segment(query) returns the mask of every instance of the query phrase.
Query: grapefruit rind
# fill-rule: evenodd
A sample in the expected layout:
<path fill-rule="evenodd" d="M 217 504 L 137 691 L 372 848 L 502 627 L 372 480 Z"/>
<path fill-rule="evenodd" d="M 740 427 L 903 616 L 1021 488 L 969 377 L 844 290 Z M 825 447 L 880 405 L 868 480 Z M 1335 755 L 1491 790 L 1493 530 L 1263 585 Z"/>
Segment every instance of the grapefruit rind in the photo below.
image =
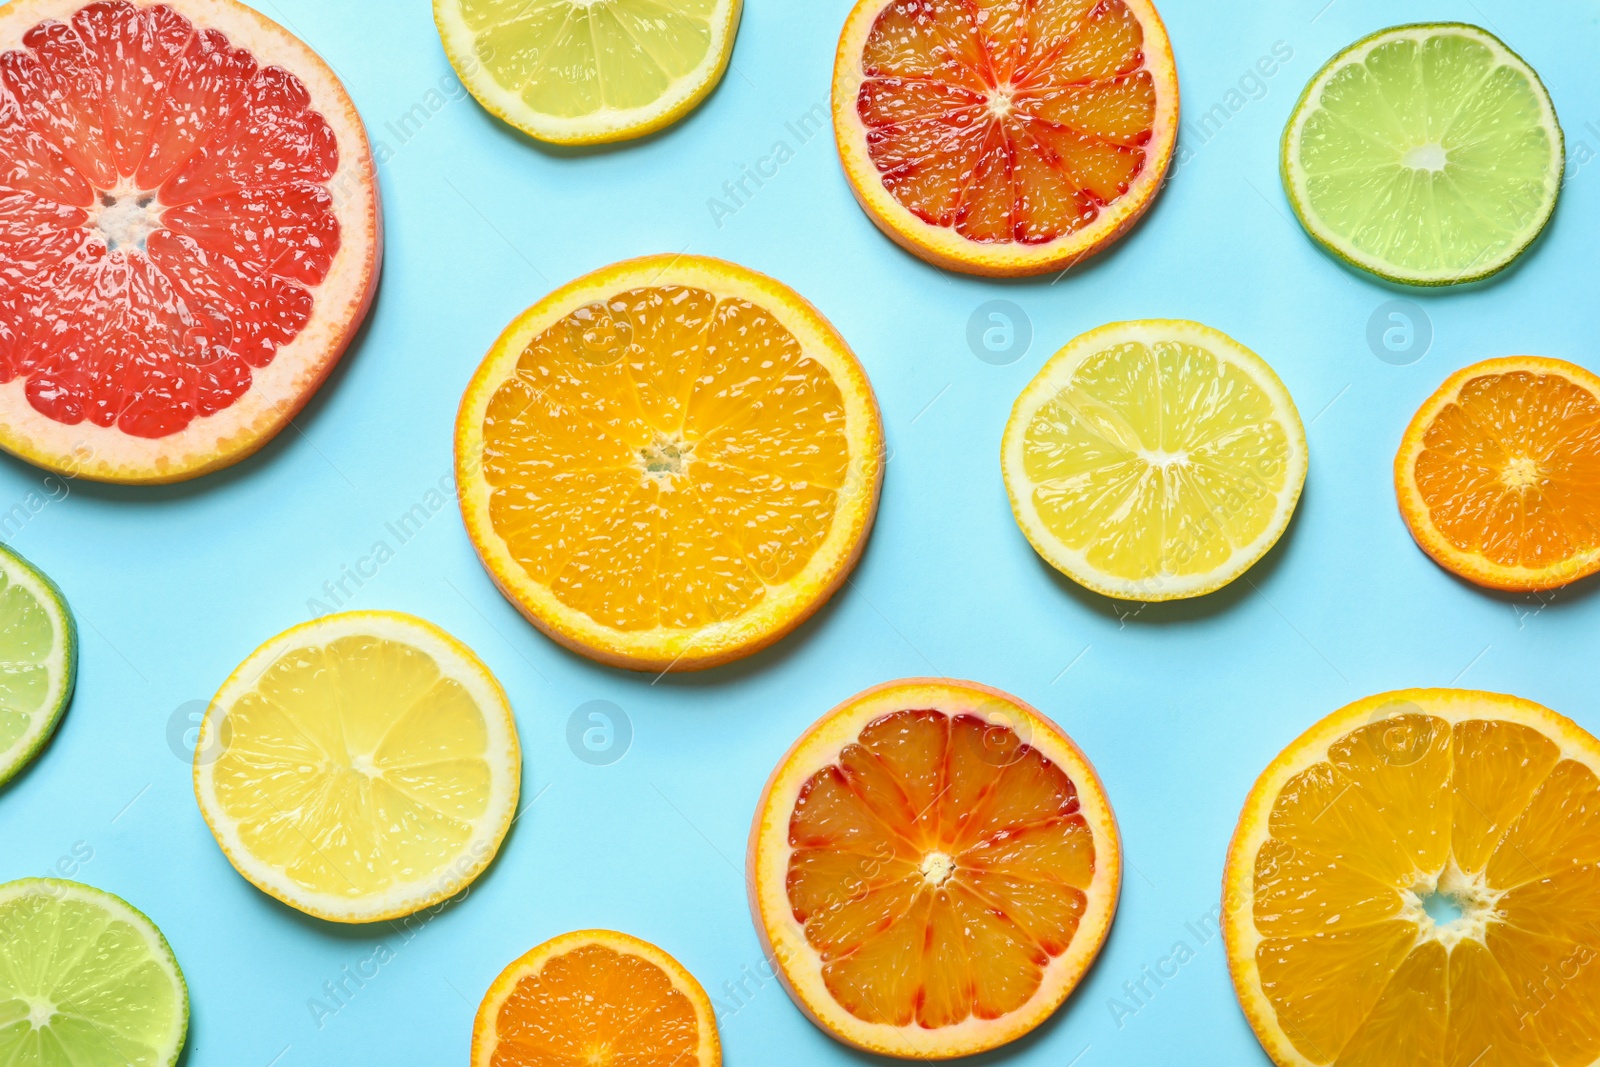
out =
<path fill-rule="evenodd" d="M 226 679 L 203 716 L 195 751 L 193 781 L 200 812 L 233 868 L 261 891 L 306 914 L 335 923 L 369 923 L 402 918 L 446 901 L 471 885 L 493 861 L 516 816 L 522 767 L 520 744 L 509 700 L 497 679 L 470 648 L 439 627 L 415 616 L 389 611 L 354 611 L 323 617 L 292 627 L 261 645 Z M 371 636 L 417 647 L 432 657 L 442 676 L 458 681 L 482 711 L 488 737 L 485 758 L 497 780 L 488 807 L 478 821 L 473 838 L 445 868 L 401 884 L 376 897 L 354 901 L 342 896 L 307 892 L 276 867 L 251 853 L 217 795 L 214 773 L 218 761 L 201 755 L 226 750 L 220 725 L 234 703 L 254 689 L 259 677 L 281 656 L 298 648 L 325 643 L 347 636 Z"/>
<path fill-rule="evenodd" d="M 1542 233 L 1553 216 L 1565 178 L 1566 159 L 1565 136 L 1546 86 L 1535 70 L 1497 36 L 1477 26 L 1453 21 L 1396 26 L 1370 34 L 1336 54 L 1309 82 L 1291 114 L 1280 146 L 1280 171 L 1290 204 L 1306 232 L 1323 248 L 1341 262 L 1398 285 L 1418 287 L 1440 287 L 1478 282 L 1499 274 L 1519 259 Z M 1474 271 L 1409 272 L 1359 250 L 1330 231 L 1309 207 L 1304 168 L 1294 162 L 1294 149 L 1325 85 L 1339 70 L 1352 63 L 1359 62 L 1377 46 L 1406 36 L 1419 40 L 1441 33 L 1459 33 L 1487 46 L 1500 57 L 1503 64 L 1521 72 L 1536 90 L 1546 117 L 1545 126 L 1553 134 L 1554 176 L 1548 200 L 1541 215 L 1503 256 Z"/>
<path fill-rule="evenodd" d="M 846 21 L 836 53 L 832 87 L 832 109 L 837 149 L 852 192 L 873 223 L 902 248 L 934 265 L 952 271 L 990 277 L 1022 277 L 1067 270 L 1115 244 L 1149 209 L 1165 184 L 1179 133 L 1180 92 L 1174 54 L 1165 24 L 1151 0 L 1123 0 L 1140 21 L 1145 36 L 1144 61 L 1158 84 L 1157 103 L 1145 165 L 1127 192 L 1105 208 L 1091 225 L 1045 244 L 981 243 L 919 218 L 889 192 L 867 150 L 865 127 L 857 112 L 857 98 L 865 77 L 861 63 L 864 46 L 878 16 L 893 0 L 859 0 Z"/>
<path fill-rule="evenodd" d="M 327 183 L 340 227 L 340 246 L 321 285 L 315 287 L 311 318 L 293 339 L 276 350 L 269 365 L 253 369 L 252 387 L 229 407 L 162 438 L 144 439 L 86 421 L 73 425 L 61 424 L 33 410 L 25 395 L 25 376 L 0 385 L 0 447 L 24 460 L 67 477 L 124 484 L 164 484 L 196 478 L 237 463 L 258 451 L 297 415 L 332 370 L 358 330 L 375 294 L 382 254 L 382 222 L 375 165 L 362 121 L 338 77 L 308 45 L 258 12 L 234 0 L 164 0 L 197 26 L 223 31 L 234 46 L 249 50 L 264 66 L 276 64 L 304 82 L 313 104 L 335 133 L 339 148 L 339 169 Z M 0 52 L 21 47 L 22 35 L 41 20 L 66 20 L 88 0 L 16 0 L 0 7 Z"/>
<path fill-rule="evenodd" d="M 1575 760 L 1600 775 L 1600 741 L 1568 718 L 1530 700 L 1492 692 L 1433 688 L 1395 691 L 1364 698 L 1334 712 L 1299 737 L 1272 761 L 1249 792 L 1227 854 L 1222 890 L 1223 910 L 1222 929 L 1230 976 L 1242 1009 L 1261 1045 L 1278 1067 L 1321 1067 L 1295 1049 L 1261 987 L 1255 960 L 1256 949 L 1263 939 L 1255 927 L 1253 916 L 1256 855 L 1269 835 L 1272 806 L 1287 783 L 1306 768 L 1326 760 L 1330 746 L 1353 731 L 1382 717 L 1385 706 L 1409 704 L 1454 726 L 1460 722 L 1486 718 L 1521 724 L 1539 731 L 1559 746 L 1561 760 Z"/>
<path fill-rule="evenodd" d="M 883 432 L 877 402 L 865 372 L 841 335 L 813 306 L 784 284 L 736 264 L 706 257 L 665 254 L 623 261 L 582 277 L 549 294 L 513 321 L 497 339 L 472 379 L 462 399 L 455 429 L 455 461 L 459 500 L 467 532 L 494 583 L 532 624 L 564 647 L 608 665 L 639 671 L 692 671 L 710 668 L 756 653 L 784 637 L 816 612 L 842 585 L 860 557 L 875 519 L 883 474 Z M 850 462 L 829 534 L 800 573 L 781 586 L 772 586 L 753 611 L 697 630 L 666 627 L 627 631 L 604 625 L 559 601 L 546 586 L 533 580 L 511 554 L 490 521 L 490 487 L 481 472 L 484 415 L 497 388 L 516 371 L 517 362 L 532 340 L 579 308 L 634 287 L 672 284 L 699 287 L 719 296 L 745 299 L 767 311 L 794 335 L 805 354 L 828 368 L 844 399 Z"/>
<path fill-rule="evenodd" d="M 1018 397 L 1008 421 L 1002 441 L 1002 468 L 1015 519 L 1032 546 L 1050 565 L 1089 590 L 1112 598 L 1147 602 L 1160 602 L 1204 596 L 1224 587 L 1252 568 L 1281 538 L 1292 519 L 1302 493 L 1310 461 L 1304 427 L 1288 389 L 1266 360 L 1219 330 L 1186 320 L 1144 320 L 1106 325 L 1079 336 L 1053 356 Z M 1217 358 L 1243 370 L 1272 400 L 1276 417 L 1288 432 L 1292 464 L 1272 520 L 1253 543 L 1237 550 L 1221 568 L 1188 576 L 1162 576 L 1159 581 L 1122 579 L 1095 568 L 1082 553 L 1061 542 L 1042 521 L 1033 505 L 1024 457 L 1026 430 L 1038 411 L 1060 391 L 1083 362 L 1103 350 L 1131 340 L 1148 345 L 1177 340 L 1205 348 Z"/>
<path fill-rule="evenodd" d="M 599 145 L 643 137 L 674 124 L 696 108 L 719 85 L 729 64 L 742 12 L 742 0 L 716 0 L 717 8 L 709 20 L 711 33 L 705 64 L 674 82 L 662 96 L 648 105 L 625 109 L 608 108 L 593 114 L 575 117 L 556 116 L 537 111 L 487 73 L 477 54 L 475 37 L 459 9 L 461 0 L 433 0 L 434 19 L 448 60 L 475 99 L 494 116 L 540 141 L 563 146 Z"/>
<path fill-rule="evenodd" d="M 171 983 L 181 1009 L 166 1048 L 155 1050 L 158 1062 L 168 1067 L 174 1067 L 183 1053 L 190 1017 L 190 1003 L 187 984 L 175 955 L 162 932 L 145 914 L 118 896 L 78 882 L 53 878 L 26 878 L 0 885 L 0 903 L 37 892 L 58 901 L 70 898 L 100 910 L 134 930 L 143 941 L 148 951 L 148 957 Z"/>
<path fill-rule="evenodd" d="M 881 684 L 851 697 L 827 713 L 801 736 L 778 763 L 759 800 L 748 843 L 746 879 L 753 921 L 764 952 L 792 1000 L 815 1025 L 845 1044 L 864 1051 L 902 1058 L 940 1060 L 970 1055 L 1000 1047 L 1031 1032 L 1054 1013 L 1078 985 L 1107 940 L 1119 900 L 1122 875 L 1121 835 L 1100 777 L 1076 744 L 1049 718 L 1007 693 L 978 683 L 938 678 L 914 678 Z M 808 943 L 787 895 L 790 820 L 805 782 L 821 768 L 836 762 L 844 747 L 856 741 L 864 727 L 886 714 L 917 708 L 935 708 L 949 713 L 1002 703 L 1011 729 L 1068 775 L 1077 788 L 1081 810 L 1093 834 L 1095 865 L 1094 883 L 1084 890 L 1089 902 L 1067 951 L 1051 961 L 1038 990 L 1022 1009 L 992 1021 L 971 1016 L 955 1026 L 928 1029 L 914 1023 L 901 1027 L 863 1021 L 836 1003 L 823 981 L 820 957 Z"/>
<path fill-rule="evenodd" d="M 75 620 L 63 594 L 51 579 L 9 548 L 0 545 L 0 567 L 8 582 L 24 587 L 51 619 L 57 639 L 52 650 L 49 693 L 31 728 L 8 750 L 0 752 L 0 787 L 11 780 L 37 756 L 53 735 L 71 701 L 75 686 L 79 652 L 79 644 Z"/>
<path fill-rule="evenodd" d="M 1405 432 L 1395 460 L 1394 475 L 1399 510 L 1414 540 L 1437 564 L 1453 574 L 1484 587 L 1509 592 L 1539 592 L 1558 589 L 1600 571 L 1600 546 L 1544 568 L 1503 565 L 1453 545 L 1435 526 L 1415 476 L 1415 463 L 1424 449 L 1427 432 L 1444 408 L 1456 401 L 1463 387 L 1475 379 L 1517 372 L 1560 376 L 1600 398 L 1600 376 L 1567 361 L 1544 357 L 1518 356 L 1485 360 L 1455 372 L 1420 407 Z"/>
<path fill-rule="evenodd" d="M 675 989 L 686 997 L 695 1008 L 700 1040 L 696 1063 L 682 1067 L 720 1067 L 722 1056 L 713 1007 L 702 986 L 683 965 L 659 947 L 635 937 L 614 931 L 596 929 L 575 931 L 554 938 L 534 948 L 507 966 L 491 985 L 480 1004 L 474 1023 L 471 1056 L 471 1067 L 491 1067 L 498 1042 L 496 1024 L 501 1007 L 522 979 L 538 973 L 547 961 L 586 946 L 600 946 L 619 953 L 640 957 L 660 969 Z"/>

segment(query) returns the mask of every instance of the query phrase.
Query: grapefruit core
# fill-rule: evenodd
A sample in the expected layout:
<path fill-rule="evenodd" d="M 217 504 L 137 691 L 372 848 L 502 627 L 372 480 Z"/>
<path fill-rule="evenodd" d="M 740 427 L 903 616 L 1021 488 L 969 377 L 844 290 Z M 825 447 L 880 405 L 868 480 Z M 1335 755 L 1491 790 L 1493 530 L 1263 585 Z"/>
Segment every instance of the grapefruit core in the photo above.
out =
<path fill-rule="evenodd" d="M 334 73 L 304 42 L 235 0 L 173 0 L 155 5 L 116 0 L 16 0 L 0 9 L 0 370 L 0 447 L 42 467 L 75 477 L 130 483 L 173 482 L 213 471 L 251 455 L 293 418 L 339 358 L 371 304 L 381 253 L 381 222 L 372 156 L 356 108 Z"/>

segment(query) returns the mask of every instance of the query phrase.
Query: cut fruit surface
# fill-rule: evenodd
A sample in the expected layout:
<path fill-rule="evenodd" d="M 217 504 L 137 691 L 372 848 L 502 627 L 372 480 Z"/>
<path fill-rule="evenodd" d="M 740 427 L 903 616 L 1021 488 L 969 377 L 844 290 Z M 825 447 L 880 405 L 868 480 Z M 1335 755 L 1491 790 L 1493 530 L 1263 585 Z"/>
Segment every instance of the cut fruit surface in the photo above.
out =
<path fill-rule="evenodd" d="M 186 1038 L 189 1005 L 186 984 L 167 941 L 149 919 L 118 897 L 77 883 L 52 879 L 27 879 L 0 885 L 0 1058 L 10 1067 L 170 1067 L 177 1062 Z"/>
<path fill-rule="evenodd" d="M 1510 591 L 1553 590 L 1600 570 L 1600 377 L 1571 363 L 1538 357 L 1513 357 L 1484 361 L 1454 373 L 1421 407 L 1406 431 L 1394 465 L 1400 511 L 1417 543 L 1441 566 L 1477 584 Z"/>
<path fill-rule="evenodd" d="M 872 688 L 834 709 L 803 736 L 776 767 L 757 808 L 748 854 L 751 907 L 758 934 L 791 997 L 818 1026 L 853 1047 L 904 1058 L 945 1059 L 989 1050 L 1023 1036 L 1048 1018 L 1076 986 L 1108 936 L 1120 889 L 1121 844 L 1111 807 L 1093 767 L 1055 724 L 1013 697 L 982 685 L 938 679 L 912 679 Z"/>
<path fill-rule="evenodd" d="M 634 937 L 602 929 L 568 933 L 540 945 L 508 966 L 490 987 L 479 1008 L 473 1034 L 472 1067 L 719 1067 L 722 1061 L 712 1005 L 696 979 L 665 951 Z"/>
<path fill-rule="evenodd" d="M 1266 362 L 1222 333 L 1196 323 L 1154 320 L 1111 324 L 1077 338 L 1053 357 L 1017 399 L 1002 443 L 1002 468 L 1016 519 L 1034 548 L 1053 566 L 1090 590 L 1122 599 L 1157 601 L 1203 595 L 1228 584 L 1260 559 L 1283 535 L 1299 499 L 1309 463 L 1303 427 L 1291 396 Z"/>
<path fill-rule="evenodd" d="M 1264 1047 L 1279 1067 L 1384 1067 L 1397 1063 L 1566 1067 L 1600 1060 L 1600 831 L 1600 742 L 1572 722 L 1537 704 L 1514 697 L 1461 690 L 1413 690 L 1376 695 L 1335 712 L 1293 743 L 1264 771 L 1247 800 L 1227 861 L 1224 888 L 1224 933 L 1232 979 L 1245 1013 Z"/>
<path fill-rule="evenodd" d="M 680 254 L 627 261 L 588 275 L 549 295 L 507 327 L 478 370 L 462 401 L 456 429 L 457 483 L 467 531 L 495 582 L 532 622 L 560 643 L 608 664 L 641 669 L 690 671 L 752 654 L 788 633 L 828 599 L 854 566 L 873 522 L 882 474 L 882 428 L 870 383 L 844 341 L 813 307 L 785 286 L 736 264 Z"/>
<path fill-rule="evenodd" d="M 1290 120 L 1284 136 L 1282 166 L 1288 197 L 1308 232 L 1338 258 L 1395 282 L 1433 286 L 1480 280 L 1505 268 L 1532 243 L 1552 216 L 1565 172 L 1564 138 L 1549 96 L 1534 70 L 1491 33 L 1467 24 L 1428 24 L 1393 28 L 1367 37 L 1336 56 L 1311 80 Z"/>
<path fill-rule="evenodd" d="M 465 85 L 487 110 L 538 139 L 559 144 L 596 144 L 639 137 L 670 125 L 695 108 L 720 82 L 730 58 L 742 8 L 741 0 L 434 0 L 435 19 L 448 57 Z"/>
<path fill-rule="evenodd" d="M 445 900 L 465 889 L 492 861 L 514 817 L 520 785 L 521 754 L 510 706 L 498 682 L 472 651 L 435 626 L 406 614 L 370 611 L 330 615 L 287 631 L 258 648 L 224 683 L 203 719 L 193 768 L 200 810 L 234 868 L 261 890 L 308 914 L 338 922 L 369 922 L 402 917 Z"/>
<path fill-rule="evenodd" d="M 285 30 L 235 0 L 169 0 L 164 4 L 17 0 L 0 8 L 0 256 L 9 266 L 0 276 L 0 447 L 36 464 L 77 477 L 120 482 L 171 482 L 214 471 L 252 454 L 292 419 L 334 365 L 364 316 L 376 284 L 381 235 L 374 168 L 361 122 L 343 86 L 317 55 Z"/>
<path fill-rule="evenodd" d="M 1171 46 L 1161 19 L 1147 0 L 860 0 L 845 25 L 836 57 L 832 101 L 836 136 L 843 166 L 857 198 L 878 227 L 912 253 L 948 269 L 997 277 L 1063 270 L 1112 244 L 1146 211 L 1161 188 L 1177 139 L 1179 90 Z"/>
<path fill-rule="evenodd" d="M 63 596 L 54 583 L 14 552 L 0 545 L 0 786 L 11 779 L 38 754 L 57 726 L 70 701 L 76 678 L 78 644 L 75 622 Z"/>

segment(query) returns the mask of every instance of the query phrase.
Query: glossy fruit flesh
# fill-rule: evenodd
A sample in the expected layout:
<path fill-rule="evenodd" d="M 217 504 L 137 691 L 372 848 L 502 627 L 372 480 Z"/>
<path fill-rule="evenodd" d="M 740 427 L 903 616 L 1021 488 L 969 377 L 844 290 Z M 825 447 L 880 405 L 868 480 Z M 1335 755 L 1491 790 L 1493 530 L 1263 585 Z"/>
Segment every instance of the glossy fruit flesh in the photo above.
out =
<path fill-rule="evenodd" d="M 461 0 L 460 11 L 464 22 L 475 35 L 474 47 L 478 58 L 499 85 L 519 95 L 531 109 L 548 116 L 579 117 L 607 109 L 622 110 L 645 107 L 660 99 L 674 83 L 697 70 L 704 63 L 712 40 L 711 22 L 717 6 L 714 0 L 602 0 L 580 4 L 567 0 Z"/>
<path fill-rule="evenodd" d="M 520 979 L 500 1007 L 495 1023 L 497 1043 L 489 1063 L 496 1067 L 701 1067 L 699 1022 L 694 1005 L 652 961 L 602 945 L 584 945 L 546 960 L 537 973 Z"/>
<path fill-rule="evenodd" d="M 340 231 L 327 183 L 338 168 L 339 145 L 298 78 L 280 67 L 263 65 L 217 30 L 198 29 L 172 8 L 115 1 L 89 4 L 65 22 L 43 21 L 0 58 L 0 251 L 10 269 L 0 273 L 0 383 L 24 377 L 29 405 L 57 423 L 115 427 L 134 437 L 162 438 L 229 407 L 251 388 L 253 371 L 266 366 L 309 320 L 314 296 L 339 247 Z"/>
<path fill-rule="evenodd" d="M 1369 48 L 1359 45 L 1327 79 L 1298 133 L 1292 121 L 1287 167 L 1296 174 L 1314 232 L 1325 232 L 1334 247 L 1366 266 L 1405 281 L 1457 281 L 1492 273 L 1518 254 L 1547 221 L 1561 180 L 1561 137 L 1545 91 L 1534 76 L 1496 40 L 1470 26 L 1400 28 Z"/>
<path fill-rule="evenodd" d="M 1125 193 L 1144 168 L 1157 106 L 1156 84 L 1145 64 L 1143 26 L 1121 0 L 1007 0 L 979 5 L 963 0 L 894 0 L 878 16 L 862 54 L 863 80 L 855 108 L 867 131 L 868 152 L 891 196 L 924 221 L 978 242 L 1044 244 L 1084 228 Z"/>
<path fill-rule="evenodd" d="M 1348 1064 L 1589 1064 L 1600 1052 L 1600 779 L 1537 729 L 1509 721 L 1469 720 L 1454 724 L 1398 705 L 1388 715 L 1335 741 L 1326 758 L 1292 778 L 1272 805 L 1269 837 L 1255 856 L 1254 926 L 1264 937 L 1255 954 L 1261 986 L 1289 1040 L 1310 1062 Z"/>
<path fill-rule="evenodd" d="M 1079 809 L 1077 786 L 1062 770 L 1007 729 L 971 715 L 912 709 L 872 721 L 830 764 L 807 779 L 790 821 L 787 896 L 807 941 L 822 959 L 822 979 L 838 1005 L 865 1022 L 940 1028 L 971 1018 L 994 1019 L 1023 1007 L 1035 993 L 1051 960 L 1068 950 L 1085 909 L 1096 861 L 1092 833 Z"/>
<path fill-rule="evenodd" d="M 459 681 L 442 676 L 437 663 L 426 651 L 382 637 L 350 636 L 281 654 L 230 708 L 214 747 L 221 750 L 213 771 L 216 800 L 250 855 L 282 873 L 300 890 L 358 901 L 444 870 L 474 840 L 474 826 L 493 801 L 485 715 Z"/>
<path fill-rule="evenodd" d="M 490 487 L 490 521 L 516 562 L 566 606 L 618 631 L 699 627 L 743 615 L 762 600 L 768 586 L 786 583 L 805 567 L 829 532 L 851 459 L 843 397 L 828 368 L 807 356 L 791 332 L 768 312 L 751 303 L 683 285 L 633 289 L 579 309 L 535 338 L 488 403 L 483 423 L 483 475 Z"/>
<path fill-rule="evenodd" d="M 1452 546 L 1503 566 L 1541 568 L 1600 549 L 1600 397 L 1563 376 L 1519 371 L 1472 378 L 1463 385 L 1456 399 L 1441 409 L 1423 434 L 1423 447 L 1415 461 L 1415 479 L 1433 525 Z"/>
<path fill-rule="evenodd" d="M 1290 475 L 1291 444 L 1271 398 L 1248 374 L 1197 344 L 1178 342 L 1116 344 L 1086 358 L 1060 393 L 1041 407 L 1025 430 L 1024 467 L 1038 515 L 1053 535 L 1103 573 L 1127 580 L 1203 574 L 1227 562 L 1239 548 L 1252 544 L 1273 523 Z"/>
<path fill-rule="evenodd" d="M 162 1067 L 175 1062 L 187 1027 L 187 994 L 171 950 L 148 920 L 119 899 L 73 882 L 32 878 L 0 887 L 0 1061 L 11 1067 Z"/>
<path fill-rule="evenodd" d="M 31 590 L 10 578 L 0 569 L 0 777 L 7 766 L 6 754 L 37 727 L 38 716 L 50 714 L 53 709 L 48 706 L 56 697 L 52 668 L 61 654 L 60 643 L 67 636 L 58 634 L 55 623 Z"/>

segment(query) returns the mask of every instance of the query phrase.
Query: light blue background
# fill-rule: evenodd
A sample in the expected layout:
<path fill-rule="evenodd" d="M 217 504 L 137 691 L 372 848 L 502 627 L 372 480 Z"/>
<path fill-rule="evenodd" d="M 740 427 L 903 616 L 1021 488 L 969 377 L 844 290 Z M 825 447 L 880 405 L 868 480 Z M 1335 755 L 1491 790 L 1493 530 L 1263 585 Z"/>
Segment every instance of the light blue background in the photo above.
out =
<path fill-rule="evenodd" d="M 1301 730 L 1344 703 L 1391 687 L 1455 684 L 1521 693 L 1597 728 L 1593 586 L 1545 598 L 1493 595 L 1455 582 L 1412 545 L 1392 501 L 1391 458 L 1410 414 L 1450 371 L 1485 357 L 1532 352 L 1596 365 L 1595 223 L 1600 201 L 1600 152 L 1600 29 L 1586 5 L 1492 0 L 1164 0 L 1190 121 L 1219 102 L 1281 41 L 1294 57 L 1207 142 L 1186 126 L 1190 156 L 1144 223 L 1108 255 L 1058 281 L 995 284 L 942 273 L 900 252 L 853 203 L 827 132 L 803 144 L 784 125 L 827 101 L 832 58 L 849 0 L 748 0 L 732 67 L 720 89 L 684 123 L 646 142 L 588 154 L 542 150 L 461 97 L 422 0 L 257 0 L 326 56 L 344 78 L 385 156 L 386 269 L 370 327 L 296 425 L 250 462 L 187 486 L 137 490 L 73 483 L 10 538 L 66 589 L 83 631 L 79 692 L 58 736 L 33 769 L 0 795 L 0 880 L 48 873 L 76 847 L 94 852 L 76 877 L 124 896 L 153 917 L 173 943 L 194 995 L 189 1067 L 465 1063 L 475 1004 L 500 968 L 535 943 L 575 927 L 615 927 L 659 943 L 688 965 L 717 1001 L 729 1065 L 869 1063 L 816 1031 L 762 973 L 740 873 L 751 810 L 770 768 L 806 724 L 853 691 L 903 675 L 973 677 L 1016 693 L 1059 720 L 1099 766 L 1125 832 L 1128 873 L 1118 921 L 1098 967 L 1053 1021 L 988 1064 L 1266 1063 L 1235 1005 L 1220 945 L 1188 930 L 1216 908 L 1224 848 L 1253 777 Z M 461 389 L 501 327 L 556 285 L 620 258 L 678 249 L 727 257 L 776 276 L 812 299 L 855 347 L 877 387 L 892 451 L 875 535 L 853 580 L 819 616 L 775 649 L 729 669 L 657 681 L 592 665 L 540 637 L 493 589 L 449 506 L 354 596 L 354 606 L 408 610 L 439 623 L 476 648 L 512 693 L 525 750 L 524 816 L 471 896 L 414 931 L 334 928 L 279 906 L 234 874 L 204 826 L 168 729 L 262 640 L 308 617 L 308 603 L 450 471 L 450 430 Z M 1118 318 L 1194 317 L 1229 333 L 1268 358 L 1293 392 L 1308 426 L 1312 468 L 1298 517 L 1277 550 L 1234 586 L 1199 602 L 1133 609 L 1080 591 L 1041 564 L 1012 523 L 996 460 L 1012 399 L 1050 353 L 1080 332 Z M 1277 178 L 1278 136 L 1305 81 L 1338 48 L 1387 24 L 1448 18 L 1491 26 L 1545 76 L 1569 136 L 1569 182 L 1552 228 L 1516 270 L 1478 291 L 1416 296 L 1436 331 L 1431 351 L 1412 366 L 1390 366 L 1367 347 L 1368 318 L 1396 294 L 1321 255 L 1293 221 Z M 589 700 L 612 700 L 632 719 L 632 750 L 610 767 L 581 763 L 565 742 L 568 715 Z M 1032 320 L 1033 348 L 1009 367 L 980 362 L 965 340 L 973 309 L 995 297 L 1015 301 Z M 1183 939 L 1196 957 L 1119 1027 L 1108 1002 Z M 782 139 L 795 157 L 719 226 L 707 202 Z M 319 1029 L 307 1002 L 382 943 L 394 957 Z M 42 488 L 41 471 L 0 461 L 0 512 Z M 390 126 L 420 103 L 428 119 L 405 140 Z"/>

